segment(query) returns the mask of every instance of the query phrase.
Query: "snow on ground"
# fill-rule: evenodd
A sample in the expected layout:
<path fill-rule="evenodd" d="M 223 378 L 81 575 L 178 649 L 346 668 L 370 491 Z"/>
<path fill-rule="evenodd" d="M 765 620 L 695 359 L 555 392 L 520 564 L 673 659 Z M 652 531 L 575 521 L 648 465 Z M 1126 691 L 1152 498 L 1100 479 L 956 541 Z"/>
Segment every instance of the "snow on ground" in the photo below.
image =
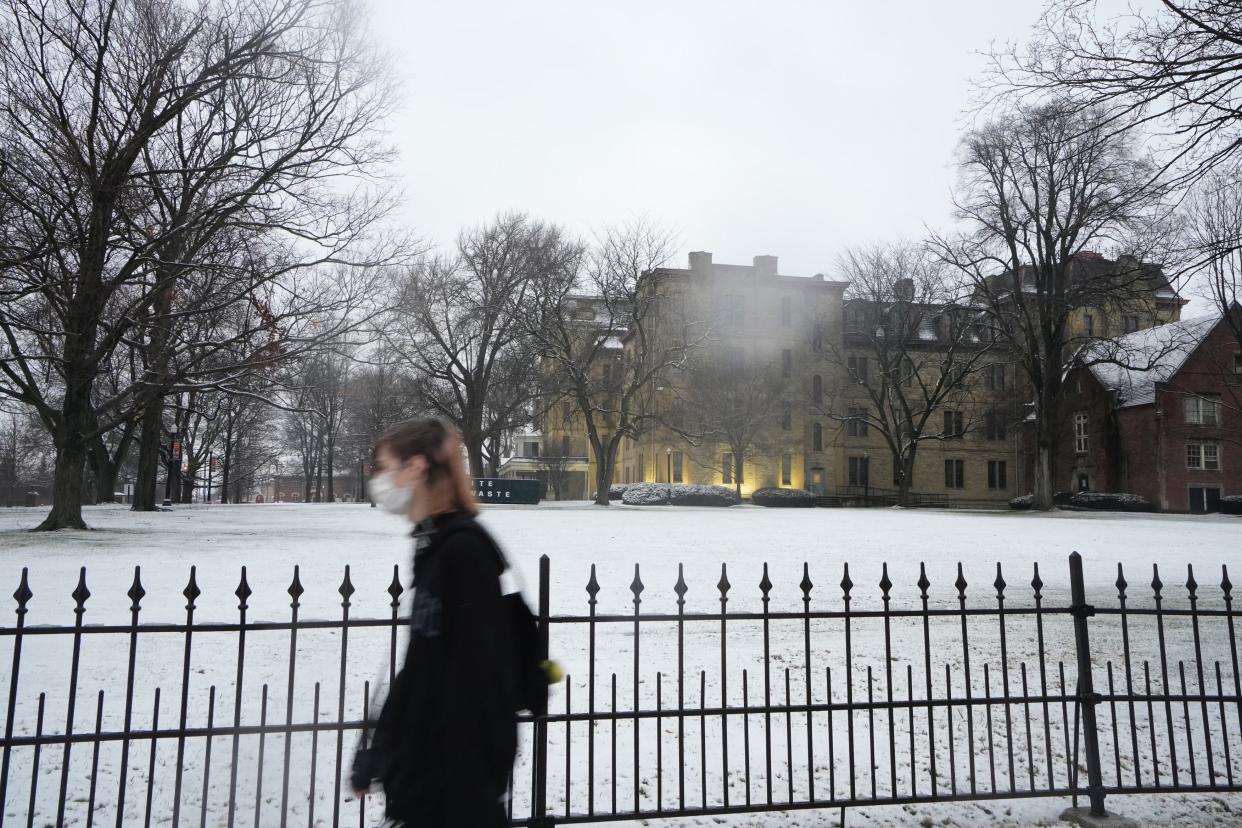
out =
<path fill-rule="evenodd" d="M 1131 607 L 1151 607 L 1151 563 L 1159 563 L 1168 607 L 1185 607 L 1187 564 L 1193 564 L 1203 610 L 1221 608 L 1220 569 L 1242 550 L 1242 521 L 1218 516 L 991 513 L 884 510 L 644 509 L 548 504 L 540 507 L 489 507 L 485 515 L 534 601 L 540 554 L 550 556 L 552 614 L 586 615 L 589 568 L 595 563 L 600 614 L 633 614 L 635 565 L 639 567 L 643 613 L 675 613 L 678 566 L 684 565 L 687 613 L 720 611 L 721 565 L 727 566 L 729 611 L 762 611 L 759 583 L 767 563 L 772 612 L 801 611 L 803 563 L 809 565 L 812 610 L 842 610 L 842 567 L 848 561 L 854 611 L 879 610 L 881 566 L 887 562 L 894 609 L 917 607 L 919 564 L 925 561 L 933 608 L 957 608 L 956 563 L 963 563 L 968 607 L 995 607 L 997 562 L 1002 562 L 1007 609 L 1032 606 L 1032 567 L 1038 563 L 1047 607 L 1069 604 L 1067 554 L 1083 553 L 1089 602 L 1115 607 L 1117 562 L 1125 563 Z M 240 567 L 247 567 L 250 621 L 288 620 L 294 566 L 302 586 L 300 619 L 341 618 L 340 586 L 347 564 L 353 586 L 351 617 L 388 618 L 393 567 L 408 584 L 409 544 L 402 521 L 361 505 L 265 505 L 191 507 L 142 516 L 114 506 L 86 510 L 93 532 L 38 535 L 22 532 L 43 517 L 37 510 L 0 510 L 0 586 L 9 594 L 27 566 L 32 593 L 26 625 L 70 624 L 79 568 L 87 567 L 86 624 L 127 624 L 134 567 L 142 568 L 142 623 L 183 623 L 190 566 L 200 590 L 194 622 L 236 622 Z M 635 804 L 634 737 L 639 741 L 638 803 L 643 810 L 677 802 L 684 776 L 686 805 L 720 804 L 727 767 L 730 802 L 774 800 L 805 799 L 810 785 L 839 797 L 929 788 L 928 714 L 916 706 L 886 714 L 814 714 L 808 746 L 806 714 L 660 720 L 619 721 L 615 731 L 606 723 L 595 726 L 595 789 L 587 792 L 587 725 L 574 723 L 567 762 L 564 724 L 550 724 L 549 810 L 584 812 L 591 794 L 598 808 L 628 808 Z M 1010 788 L 1006 743 L 1015 750 L 1013 787 L 1045 786 L 1050 755 L 1054 785 L 1066 785 L 1073 721 L 1056 708 L 997 706 L 931 713 L 941 790 L 954 774 L 959 789 Z M 760 704 L 767 681 L 773 703 L 805 701 L 808 653 L 802 620 L 771 621 L 766 646 L 761 621 L 687 623 L 682 694 L 686 708 L 741 703 Z M 880 619 L 852 619 L 848 683 L 843 621 L 819 619 L 810 623 L 811 701 L 867 698 L 924 698 L 927 683 L 921 621 L 893 620 L 888 658 Z M 1150 781 L 1154 753 L 1167 780 L 1172 749 L 1186 784 L 1193 758 L 1201 782 L 1207 774 L 1202 721 L 1209 721 L 1215 776 L 1242 771 L 1242 710 L 1173 708 L 1147 710 L 1116 706 L 1120 743 L 1102 740 L 1105 784 L 1133 783 L 1135 750 L 1141 775 Z M 296 674 L 289 694 L 289 631 L 248 632 L 240 712 L 242 725 L 259 723 L 263 684 L 268 687 L 267 720 L 310 720 L 319 681 L 319 718 L 337 717 L 341 642 L 337 632 L 303 629 L 298 632 Z M 272 820 L 282 809 L 284 753 L 290 753 L 287 807 L 294 824 L 330 824 L 338 742 L 334 735 L 265 738 L 263 772 L 258 774 L 258 736 L 239 740 L 237 818 Z M 984 665 L 992 696 L 1020 694 L 1020 665 L 1026 663 L 1032 694 L 1038 690 L 1037 633 L 1031 615 L 1007 617 L 1004 664 L 996 616 L 970 618 L 967 672 L 959 617 L 938 618 L 930 630 L 932 695 L 984 696 Z M 615 675 L 618 710 L 651 709 L 677 705 L 678 631 L 672 623 L 616 624 L 598 625 L 594 709 L 609 710 Z M 1029 799 L 979 803 L 872 807 L 847 811 L 849 824 L 1023 825 L 1055 822 L 1064 800 Z M 39 691 L 46 691 L 44 731 L 64 732 L 72 637 L 27 635 L 24 639 L 14 732 L 33 733 Z M 134 727 L 149 727 L 158 686 L 160 728 L 180 719 L 184 641 L 182 633 L 142 634 L 137 647 Z M 73 729 L 94 729 L 97 691 L 104 689 L 103 728 L 116 729 L 122 721 L 128 635 L 85 637 Z M 215 686 L 215 722 L 232 723 L 236 685 L 237 634 L 199 632 L 193 637 L 187 724 L 205 725 L 209 688 Z M 1186 686 L 1196 689 L 1193 630 L 1182 618 L 1166 622 L 1169 663 L 1160 664 L 1153 618 L 1131 618 L 1132 680 L 1138 692 L 1147 660 L 1154 693 L 1168 680 L 1179 691 L 1178 661 L 1186 660 Z M 198 823 L 204 790 L 204 740 L 157 744 L 154 804 L 155 824 L 169 824 L 177 753 L 183 751 L 182 817 Z M 1110 797 L 1111 807 L 1144 820 L 1204 825 L 1242 819 L 1242 796 Z M 391 646 L 387 628 L 350 629 L 346 666 L 345 717 L 360 717 L 366 681 L 386 676 Z M 552 712 L 586 712 L 590 684 L 585 625 L 557 625 L 551 648 L 571 677 L 553 693 Z M 218 737 L 212 746 L 205 824 L 225 824 L 230 784 L 230 740 Z M 1091 624 L 1096 682 L 1105 683 L 1111 660 L 1119 688 L 1125 681 L 1116 617 L 1097 616 Z M 1228 637 L 1220 617 L 1203 620 L 1204 682 L 1215 692 L 1214 661 L 1220 661 L 1226 695 L 1235 681 Z M 1075 672 L 1069 618 L 1045 621 L 1046 682 L 1057 692 L 1061 660 L 1072 683 Z M 116 822 L 121 745 L 102 746 L 95 818 Z M 68 824 L 84 824 L 92 752 L 87 744 L 72 751 L 68 777 Z M 125 822 L 143 818 L 150 741 L 135 741 L 130 750 Z M 39 817 L 53 818 L 64 761 L 59 747 L 43 750 L 36 798 Z M 18 819 L 28 812 L 32 752 L 13 751 L 5 815 Z M 838 812 L 791 811 L 779 821 L 798 826 L 836 824 Z M 527 812 L 529 750 L 519 760 L 516 814 Z M 773 816 L 687 819 L 687 824 L 771 825 Z M 13 638 L 2 636 L 0 662 L 8 673 Z M 312 754 L 316 784 L 313 820 L 309 810 Z M 852 773 L 847 747 L 851 726 L 856 740 Z M 340 746 L 346 764 L 353 746 L 352 734 Z M 722 634 L 728 665 L 721 682 Z M 1107 728 L 1113 711 L 1099 708 Z"/>

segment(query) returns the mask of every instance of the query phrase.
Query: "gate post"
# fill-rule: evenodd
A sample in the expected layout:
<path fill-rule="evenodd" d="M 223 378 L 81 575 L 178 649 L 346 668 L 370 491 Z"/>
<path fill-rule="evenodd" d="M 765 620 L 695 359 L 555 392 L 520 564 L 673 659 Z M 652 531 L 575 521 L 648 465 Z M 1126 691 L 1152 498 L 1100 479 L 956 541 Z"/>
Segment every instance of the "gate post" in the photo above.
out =
<path fill-rule="evenodd" d="M 546 812 L 547 762 L 547 695 L 543 694 L 539 710 L 534 711 L 534 754 L 532 812 L 532 826 L 548 828 L 553 824 Z M 550 583 L 550 558 L 545 554 L 540 556 L 539 567 L 538 628 L 539 633 L 538 654 L 541 662 L 547 661 L 549 654 Z"/>
<path fill-rule="evenodd" d="M 1071 610 L 1074 620 L 1074 633 L 1078 672 L 1077 699 L 1082 717 L 1088 779 L 1088 796 L 1090 800 L 1090 817 L 1106 817 L 1097 729 L 1096 708 L 1101 698 L 1094 690 L 1093 683 L 1088 623 L 1087 619 L 1094 614 L 1094 608 L 1086 602 L 1081 556 L 1075 550 L 1069 558 L 1071 589 Z"/>

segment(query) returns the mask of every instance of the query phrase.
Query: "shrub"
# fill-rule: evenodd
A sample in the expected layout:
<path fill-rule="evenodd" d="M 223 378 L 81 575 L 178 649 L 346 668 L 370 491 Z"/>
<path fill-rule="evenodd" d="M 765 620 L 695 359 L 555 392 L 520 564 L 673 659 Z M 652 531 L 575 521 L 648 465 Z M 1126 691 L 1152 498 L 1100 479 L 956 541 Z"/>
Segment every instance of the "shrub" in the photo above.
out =
<path fill-rule="evenodd" d="M 672 505 L 691 506 L 713 506 L 728 507 L 738 503 L 739 499 L 732 488 L 716 485 L 673 485 L 669 487 L 669 500 Z"/>
<path fill-rule="evenodd" d="M 1232 495 L 1220 498 L 1219 511 L 1224 514 L 1237 515 L 1242 515 L 1242 495 Z"/>
<path fill-rule="evenodd" d="M 770 488 L 756 490 L 751 496 L 751 500 L 754 504 L 766 507 L 787 508 L 812 507 L 815 505 L 815 495 L 808 491 L 797 489 Z"/>
<path fill-rule="evenodd" d="M 1129 512 L 1149 512 L 1154 510 L 1152 504 L 1144 498 L 1135 494 L 1123 493 L 1078 492 L 1070 498 L 1070 505 L 1081 508 L 1097 510 Z"/>
<path fill-rule="evenodd" d="M 670 501 L 669 484 L 641 483 L 627 486 L 622 496 L 622 501 L 625 505 L 640 506 L 667 505 Z"/>
<path fill-rule="evenodd" d="M 1034 494 L 1026 494 L 1014 498 L 1009 501 L 1009 508 L 1016 510 L 1029 510 L 1033 508 L 1034 504 Z"/>
<path fill-rule="evenodd" d="M 626 490 L 633 484 L 612 484 L 609 489 L 609 497 L 610 501 L 617 501 L 622 499 Z"/>
<path fill-rule="evenodd" d="M 688 506 L 733 506 L 739 501 L 733 490 L 723 486 L 655 483 L 640 483 L 624 486 L 621 498 L 623 504 L 635 506 L 671 505 Z"/>

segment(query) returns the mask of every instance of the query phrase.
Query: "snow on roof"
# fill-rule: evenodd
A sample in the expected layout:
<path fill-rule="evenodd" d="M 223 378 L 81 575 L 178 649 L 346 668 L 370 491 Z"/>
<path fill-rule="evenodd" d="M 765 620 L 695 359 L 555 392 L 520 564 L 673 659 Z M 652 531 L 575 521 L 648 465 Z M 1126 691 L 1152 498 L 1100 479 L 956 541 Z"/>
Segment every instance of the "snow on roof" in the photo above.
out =
<path fill-rule="evenodd" d="M 1129 407 L 1154 403 L 1156 384 L 1169 382 L 1219 321 L 1219 315 L 1184 320 L 1134 332 L 1107 342 L 1098 343 L 1087 350 L 1088 359 L 1112 360 L 1090 365 L 1091 372 L 1104 387 L 1118 393 L 1118 407 Z"/>
<path fill-rule="evenodd" d="M 606 338 L 603 343 L 603 347 L 607 349 L 614 349 L 619 350 L 623 348 L 623 344 L 621 340 L 618 336 L 613 335 Z"/>

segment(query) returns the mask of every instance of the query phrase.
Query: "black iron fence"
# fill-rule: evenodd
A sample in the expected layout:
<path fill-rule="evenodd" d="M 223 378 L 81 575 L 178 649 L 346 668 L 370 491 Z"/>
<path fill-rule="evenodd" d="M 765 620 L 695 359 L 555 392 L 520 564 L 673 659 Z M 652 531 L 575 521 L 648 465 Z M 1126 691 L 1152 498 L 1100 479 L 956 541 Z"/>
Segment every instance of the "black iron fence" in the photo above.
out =
<path fill-rule="evenodd" d="M 1093 606 L 1075 553 L 1064 581 L 1047 586 L 1036 568 L 1020 585 L 1007 583 L 998 564 L 994 579 L 977 595 L 959 565 L 955 582 L 934 588 L 922 566 L 917 580 L 897 588 L 884 565 L 876 589 L 860 587 L 845 566 L 841 579 L 826 589 L 813 583 L 809 565 L 777 595 L 764 565 L 757 592 L 735 590 L 724 567 L 711 591 L 712 611 L 687 611 L 689 586 L 681 573 L 658 607 L 636 566 L 623 611 L 602 611 L 595 566 L 590 567 L 584 614 L 552 614 L 549 559 L 541 558 L 538 605 L 546 647 L 571 670 L 546 710 L 523 719 L 523 746 L 509 800 L 514 823 L 545 826 L 627 819 L 963 801 L 1081 798 L 1097 813 L 1114 794 L 1239 791 L 1234 765 L 1242 756 L 1242 700 L 1231 583 L 1226 572 L 1208 601 L 1188 568 L 1183 599 L 1170 600 L 1157 571 L 1138 599 L 1119 565 L 1114 595 Z M 380 803 L 354 797 L 342 781 L 362 723 L 373 712 L 372 681 L 358 678 L 353 662 L 383 660 L 379 684 L 397 669 L 403 589 L 394 568 L 384 617 L 351 618 L 355 590 L 347 567 L 339 588 L 341 617 L 329 620 L 300 618 L 304 589 L 295 569 L 288 622 L 249 619 L 250 589 L 244 568 L 236 591 L 237 621 L 196 620 L 200 591 L 193 568 L 185 592 L 184 622 L 140 621 L 146 593 L 135 570 L 126 623 L 88 623 L 86 572 L 72 593 L 74 622 L 66 626 L 27 625 L 32 592 L 25 569 L 16 592 L 16 622 L 0 629 L 10 665 L 0 772 L 0 825 L 68 824 L 365 825 L 379 817 Z"/>

